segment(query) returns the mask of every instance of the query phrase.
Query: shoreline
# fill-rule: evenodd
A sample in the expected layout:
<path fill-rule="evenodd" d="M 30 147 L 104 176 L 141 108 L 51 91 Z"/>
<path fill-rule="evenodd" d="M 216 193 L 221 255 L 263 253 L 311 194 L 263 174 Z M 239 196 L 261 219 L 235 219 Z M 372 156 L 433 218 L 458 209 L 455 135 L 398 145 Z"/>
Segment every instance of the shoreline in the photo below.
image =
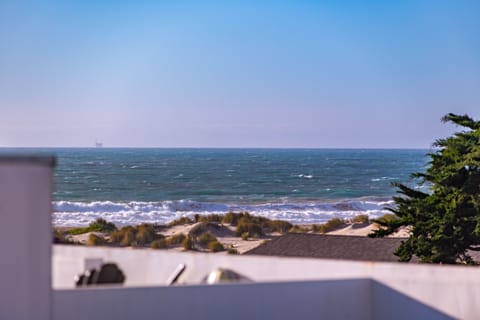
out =
<path fill-rule="evenodd" d="M 386 208 L 392 207 L 394 203 L 391 196 L 365 196 L 354 198 L 324 199 L 317 200 L 288 198 L 271 201 L 266 199 L 261 202 L 251 201 L 243 203 L 213 202 L 207 202 L 190 200 L 138 201 L 53 201 L 54 212 L 52 216 L 53 224 L 57 226 L 84 226 L 97 218 L 104 218 L 120 226 L 144 223 L 154 223 L 167 224 L 182 217 L 192 218 L 196 215 L 206 216 L 211 215 L 223 215 L 229 212 L 248 212 L 253 215 L 273 219 L 283 220 L 296 225 L 325 223 L 332 218 L 350 219 L 358 215 L 365 214 L 374 219 L 382 216 L 389 212 Z"/>

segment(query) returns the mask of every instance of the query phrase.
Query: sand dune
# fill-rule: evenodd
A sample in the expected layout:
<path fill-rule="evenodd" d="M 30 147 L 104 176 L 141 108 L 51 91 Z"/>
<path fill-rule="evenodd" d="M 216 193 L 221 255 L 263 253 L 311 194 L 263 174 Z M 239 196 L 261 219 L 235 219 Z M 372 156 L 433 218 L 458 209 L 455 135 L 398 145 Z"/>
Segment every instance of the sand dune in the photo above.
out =
<path fill-rule="evenodd" d="M 245 241 L 240 237 L 235 236 L 235 227 L 226 224 L 204 223 L 189 224 L 172 226 L 164 229 L 160 233 L 166 237 L 170 237 L 174 235 L 182 233 L 186 235 L 198 229 L 202 232 L 208 231 L 213 235 L 227 248 L 232 248 L 237 250 L 239 254 L 244 253 L 275 237 L 280 236 L 278 233 L 272 234 L 268 234 L 261 238 L 251 238 Z M 328 235 L 361 236 L 367 236 L 380 226 L 374 223 L 366 224 L 349 224 L 342 228 L 326 233 Z M 83 234 L 70 236 L 75 243 L 86 244 L 91 232 Z M 409 237 L 409 228 L 403 228 L 388 237 Z M 164 250 L 182 251 L 184 249 L 180 246 L 176 246 Z M 107 234 L 92 232 L 96 235 L 108 238 Z M 311 229 L 311 226 L 304 225 L 304 229 Z M 227 253 L 224 251 L 218 254 Z M 200 247 L 199 251 L 204 251 Z"/>

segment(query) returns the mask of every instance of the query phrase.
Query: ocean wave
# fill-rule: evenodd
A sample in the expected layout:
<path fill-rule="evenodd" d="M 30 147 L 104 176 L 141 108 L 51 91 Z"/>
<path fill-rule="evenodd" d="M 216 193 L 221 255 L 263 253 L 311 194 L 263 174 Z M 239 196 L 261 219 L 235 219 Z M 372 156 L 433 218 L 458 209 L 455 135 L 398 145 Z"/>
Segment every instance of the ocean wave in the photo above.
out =
<path fill-rule="evenodd" d="M 376 182 L 390 180 L 397 180 L 400 178 L 394 177 L 390 177 L 384 176 L 380 178 L 373 178 L 369 180 L 372 182 Z"/>
<path fill-rule="evenodd" d="M 313 175 L 309 175 L 299 174 L 298 177 L 300 178 L 309 179 L 313 179 L 314 177 Z"/>
<path fill-rule="evenodd" d="M 211 203 L 187 200 L 152 202 L 141 202 L 137 201 L 125 202 L 101 201 L 84 202 L 74 201 L 58 201 L 54 202 L 53 224 L 60 226 L 79 226 L 86 225 L 97 218 L 101 217 L 118 225 L 123 225 L 145 223 L 154 223 L 163 224 L 184 216 L 191 217 L 196 214 L 204 215 L 211 214 L 224 214 L 230 211 L 238 212 L 247 211 L 254 215 L 262 216 L 273 219 L 282 219 L 296 224 L 309 223 L 322 223 L 334 217 L 347 219 L 360 214 L 366 214 L 373 219 L 389 212 L 384 208 L 393 206 L 393 201 L 389 198 L 360 198 L 335 201 L 307 202 L 292 202 L 253 204 L 233 204 Z"/>

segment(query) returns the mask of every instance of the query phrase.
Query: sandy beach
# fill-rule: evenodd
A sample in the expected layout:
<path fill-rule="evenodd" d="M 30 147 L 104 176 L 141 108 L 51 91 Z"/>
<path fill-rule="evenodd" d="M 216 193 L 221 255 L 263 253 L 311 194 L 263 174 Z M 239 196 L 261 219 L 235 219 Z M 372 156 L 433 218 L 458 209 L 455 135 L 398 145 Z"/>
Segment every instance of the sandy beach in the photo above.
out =
<path fill-rule="evenodd" d="M 191 235 L 193 230 L 201 228 L 203 233 L 209 233 L 222 244 L 225 250 L 221 250 L 216 254 L 226 254 L 228 249 L 234 250 L 235 253 L 242 254 L 259 246 L 266 242 L 282 235 L 280 232 L 267 232 L 261 236 L 251 237 L 242 237 L 236 235 L 236 226 L 224 223 L 198 222 L 164 227 L 158 232 L 159 236 L 166 239 L 181 235 Z M 336 229 L 322 234 L 328 235 L 361 236 L 366 236 L 379 228 L 379 224 L 369 222 L 367 223 L 347 223 Z M 109 245 L 110 235 L 108 232 L 97 232 L 93 231 L 80 234 L 70 235 L 65 236 L 72 242 L 83 245 L 89 245 L 89 238 L 93 235 L 107 240 L 104 245 Z M 311 233 L 316 233 L 312 231 L 313 225 L 296 225 L 290 232 Z M 408 229 L 404 228 L 389 236 L 390 237 L 408 237 L 409 233 Z M 163 250 L 178 251 L 185 251 L 184 247 L 180 243 L 163 248 Z M 195 251 L 202 252 L 209 252 L 209 250 L 203 246 L 195 246 Z M 63 232 L 73 229 L 66 227 L 60 227 Z M 142 246 L 133 246 L 136 248 L 148 248 L 147 244 Z"/>

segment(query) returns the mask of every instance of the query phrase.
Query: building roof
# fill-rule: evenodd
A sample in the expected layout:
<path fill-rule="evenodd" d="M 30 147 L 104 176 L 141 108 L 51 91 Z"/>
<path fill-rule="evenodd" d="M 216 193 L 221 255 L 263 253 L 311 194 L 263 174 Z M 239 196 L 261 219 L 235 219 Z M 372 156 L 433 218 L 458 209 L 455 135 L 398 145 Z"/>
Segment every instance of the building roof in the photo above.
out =
<path fill-rule="evenodd" d="M 283 256 L 292 257 L 300 257 L 353 260 L 370 261 L 399 262 L 399 258 L 393 254 L 394 252 L 406 238 L 372 238 L 361 236 L 326 235 L 294 233 L 290 233 L 285 235 L 278 237 L 264 244 L 245 253 L 251 255 Z"/>

